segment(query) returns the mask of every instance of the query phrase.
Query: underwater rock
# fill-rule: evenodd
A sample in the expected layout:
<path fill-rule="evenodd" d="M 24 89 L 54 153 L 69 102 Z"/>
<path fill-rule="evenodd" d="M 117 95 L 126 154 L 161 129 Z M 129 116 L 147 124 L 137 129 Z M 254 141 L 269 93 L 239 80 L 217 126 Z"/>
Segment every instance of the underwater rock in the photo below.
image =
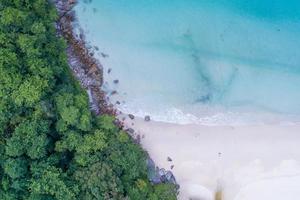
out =
<path fill-rule="evenodd" d="M 111 93 L 111 95 L 113 95 L 117 94 L 117 91 L 115 90 L 114 89 Z"/>
<path fill-rule="evenodd" d="M 204 95 L 200 97 L 200 98 L 195 101 L 197 102 L 206 103 L 210 101 L 211 99 L 211 95 L 207 94 L 208 95 Z"/>
<path fill-rule="evenodd" d="M 101 56 L 104 58 L 108 57 L 109 55 L 102 52 L 101 51 Z"/>

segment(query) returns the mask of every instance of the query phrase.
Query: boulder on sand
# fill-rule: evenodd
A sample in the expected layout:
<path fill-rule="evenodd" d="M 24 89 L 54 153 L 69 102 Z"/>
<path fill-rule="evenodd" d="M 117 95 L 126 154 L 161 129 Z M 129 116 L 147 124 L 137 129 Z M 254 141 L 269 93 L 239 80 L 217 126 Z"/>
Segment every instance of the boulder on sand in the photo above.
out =
<path fill-rule="evenodd" d="M 146 115 L 144 119 L 146 121 L 150 121 L 150 116 L 148 115 Z"/>
<path fill-rule="evenodd" d="M 136 131 L 132 128 L 128 128 L 127 130 L 126 128 L 126 132 L 130 133 L 131 134 L 132 134 Z"/>
<path fill-rule="evenodd" d="M 129 118 L 132 120 L 136 117 L 132 114 L 128 114 Z"/>

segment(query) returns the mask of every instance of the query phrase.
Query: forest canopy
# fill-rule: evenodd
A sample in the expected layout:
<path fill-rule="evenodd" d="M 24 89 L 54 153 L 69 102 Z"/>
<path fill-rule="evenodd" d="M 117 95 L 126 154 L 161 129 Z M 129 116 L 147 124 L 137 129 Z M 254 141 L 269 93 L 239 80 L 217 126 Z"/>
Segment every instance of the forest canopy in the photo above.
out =
<path fill-rule="evenodd" d="M 96 116 L 90 111 L 87 94 L 74 79 L 69 70 L 65 50 L 67 45 L 65 41 L 57 36 L 54 24 L 58 17 L 54 6 L 46 0 L 0 0 L 0 7 L 0 200 L 24 199 L 29 200 L 66 200 L 81 199 L 88 200 L 125 199 L 142 200 L 146 199 L 155 200 L 171 200 L 176 199 L 176 190 L 174 185 L 168 184 L 153 185 L 148 181 L 146 159 L 146 154 L 128 135 L 113 124 L 114 117 L 106 115 Z"/>

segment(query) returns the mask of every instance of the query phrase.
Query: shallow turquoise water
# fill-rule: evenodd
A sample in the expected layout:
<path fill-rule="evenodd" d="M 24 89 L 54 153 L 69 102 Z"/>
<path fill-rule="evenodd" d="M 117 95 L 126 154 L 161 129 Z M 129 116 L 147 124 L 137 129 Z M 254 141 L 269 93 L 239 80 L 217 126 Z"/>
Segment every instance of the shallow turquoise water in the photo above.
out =
<path fill-rule="evenodd" d="M 156 120 L 184 123 L 195 122 L 212 124 L 245 123 L 266 123 L 289 121 L 299 121 L 300 113 L 300 1 L 268 0 L 166 0 L 94 0 L 89 3 L 81 2 L 76 8 L 80 25 L 84 30 L 90 44 L 98 46 L 101 52 L 107 53 L 110 57 L 105 58 L 98 56 L 105 69 L 112 68 L 112 73 L 105 75 L 106 84 L 104 89 L 111 90 L 117 89 L 119 94 L 110 98 L 113 102 L 118 100 L 122 102 L 118 107 L 123 111 L 142 116 L 149 114 Z M 116 85 L 111 82 L 115 79 L 119 79 L 120 83 Z"/>

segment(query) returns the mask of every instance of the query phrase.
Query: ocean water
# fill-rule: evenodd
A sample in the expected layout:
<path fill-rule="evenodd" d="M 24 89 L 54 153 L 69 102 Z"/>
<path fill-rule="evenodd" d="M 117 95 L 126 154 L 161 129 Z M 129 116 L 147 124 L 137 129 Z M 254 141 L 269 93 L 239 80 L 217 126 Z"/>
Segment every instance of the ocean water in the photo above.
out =
<path fill-rule="evenodd" d="M 164 0 L 88 0 L 80 1 L 76 8 L 78 19 L 78 24 L 83 30 L 90 45 L 99 47 L 99 51 L 96 55 L 104 67 L 105 71 L 111 68 L 111 73 L 104 73 L 105 83 L 103 88 L 108 91 L 109 98 L 112 103 L 120 100 L 121 105 L 116 105 L 121 111 L 141 116 L 150 115 L 153 120 L 180 123 L 198 123 L 211 125 L 220 124 L 298 123 L 300 119 L 300 1 L 294 0 Z M 114 95 L 109 95 L 112 90 L 117 90 L 118 94 Z M 117 85 L 112 82 L 116 79 L 120 80 Z M 103 57 L 101 53 L 109 55 Z"/>

